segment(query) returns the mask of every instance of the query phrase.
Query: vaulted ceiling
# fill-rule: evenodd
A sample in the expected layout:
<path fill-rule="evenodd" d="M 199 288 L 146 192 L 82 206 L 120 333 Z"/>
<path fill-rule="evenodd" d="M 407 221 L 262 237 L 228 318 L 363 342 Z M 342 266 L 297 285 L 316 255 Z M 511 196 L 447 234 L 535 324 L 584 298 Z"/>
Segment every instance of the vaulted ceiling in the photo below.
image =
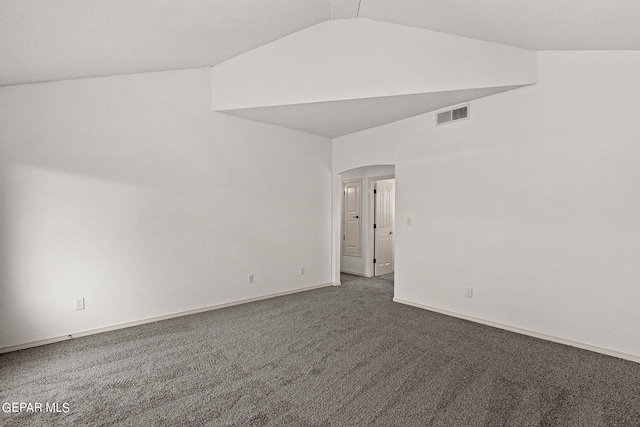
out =
<path fill-rule="evenodd" d="M 537 82 L 537 56 L 535 51 L 363 18 L 327 21 L 287 36 L 212 67 L 212 110 L 330 137 L 336 137 L 532 84 Z"/>
<path fill-rule="evenodd" d="M 222 69 L 240 57 L 249 57 L 246 68 L 231 67 L 225 80 L 218 80 L 218 87 L 229 87 L 227 100 L 237 101 L 244 85 L 237 77 L 257 69 L 274 68 L 275 72 L 265 78 L 287 75 L 294 81 L 296 73 L 315 82 L 329 82 L 324 91 L 311 88 L 321 95 L 296 100 L 286 99 L 293 93 L 300 94 L 308 84 L 281 88 L 270 94 L 258 89 L 248 97 L 271 98 L 268 103 L 257 102 L 217 108 L 213 110 L 332 137 L 360 130 L 533 83 L 535 78 L 524 77 L 521 70 L 500 82 L 486 81 L 475 84 L 448 85 L 441 81 L 439 90 L 419 80 L 434 73 L 435 63 L 447 62 L 452 55 L 431 56 L 428 46 L 440 49 L 438 32 L 494 43 L 530 50 L 640 50 L 640 0 L 303 0 L 0 0 L 0 86 L 159 71 L 207 67 Z M 302 40 L 311 28 L 320 28 L 332 43 L 318 46 L 315 41 L 298 43 L 294 49 L 280 48 L 293 40 Z M 421 74 L 405 80 L 420 83 L 408 90 L 393 87 L 392 81 L 412 68 Z M 386 59 L 376 80 L 366 60 L 378 65 L 379 49 L 390 41 L 397 41 L 386 54 Z M 302 57 L 311 58 L 318 54 L 313 48 L 324 51 L 314 67 L 305 70 Z M 371 28 L 357 42 L 345 43 L 344 38 L 356 33 L 361 26 Z M 422 35 L 398 38 L 408 30 L 431 34 L 423 47 L 418 42 Z M 272 56 L 259 56 L 273 44 L 280 53 L 272 68 Z M 324 27 L 329 23 L 348 22 L 346 33 L 337 33 L 334 26 Z M 320 74 L 322 69 L 331 69 L 336 78 L 327 80 Z M 290 58 L 282 58 L 296 54 L 294 67 L 285 67 Z M 396 27 L 383 36 L 377 29 Z M 392 69 L 396 69 L 393 79 L 383 73 Z M 467 52 L 466 56 L 473 59 L 483 54 Z M 485 71 L 484 76 L 503 75 L 501 71 L 493 74 Z M 482 75 L 482 71 L 472 66 L 475 74 Z M 398 54 L 405 54 L 404 59 L 397 60 Z M 342 69 L 352 70 L 343 76 Z M 428 59 L 430 64 L 419 63 Z"/>
<path fill-rule="evenodd" d="M 330 19 L 360 17 L 443 32 L 537 50 L 580 49 L 640 50 L 640 0 L 472 0 L 179 0 L 0 0 L 0 86 L 88 77 L 211 66 L 292 33 Z"/>
<path fill-rule="evenodd" d="M 97 0 L 0 0 L 0 85 L 6 85 L 156 71 L 205 67 L 214 65 L 257 47 L 330 18 L 330 4 L 326 0 Z"/>
<path fill-rule="evenodd" d="M 411 26 L 534 50 L 640 50 L 640 0 L 471 0 L 362 0 L 359 13 L 360 17 Z"/>

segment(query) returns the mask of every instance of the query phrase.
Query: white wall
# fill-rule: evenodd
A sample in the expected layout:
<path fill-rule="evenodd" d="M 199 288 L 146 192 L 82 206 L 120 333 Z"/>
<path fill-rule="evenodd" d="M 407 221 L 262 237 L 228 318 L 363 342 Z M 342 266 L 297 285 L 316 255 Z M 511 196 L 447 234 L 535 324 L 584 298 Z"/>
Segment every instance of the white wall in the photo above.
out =
<path fill-rule="evenodd" d="M 295 33 L 231 59 L 213 67 L 213 109 L 217 111 L 247 108 L 400 95 L 528 84 L 536 82 L 536 55 L 533 51 L 405 26 L 358 18 L 327 21 Z"/>
<path fill-rule="evenodd" d="M 0 339 L 0 348 L 158 316 L 330 282 L 331 142 L 326 138 L 210 112 L 210 68 L 90 79 L 0 88 Z M 73 301 L 84 296 L 87 309 L 74 312 Z M 255 285 L 246 283 L 249 273 L 255 274 Z M 303 277 L 297 271 L 302 265 L 307 271 Z"/>
<path fill-rule="evenodd" d="M 538 54 L 539 84 L 471 102 L 471 119 L 435 128 L 433 113 L 334 139 L 333 170 L 337 172 L 367 164 L 392 163 L 396 164 L 396 252 L 395 297 L 406 302 L 427 306 L 613 352 L 640 360 L 640 271 L 637 264 L 640 251 L 640 120 L 640 52 L 542 52 Z M 474 287 L 474 298 L 465 298 L 465 287 Z M 406 225 L 406 217 L 412 217 L 413 225 Z"/>
<path fill-rule="evenodd" d="M 369 188 L 369 178 L 394 175 L 395 169 L 393 165 L 377 165 L 363 167 L 348 171 L 341 174 L 342 181 L 353 179 L 362 179 L 361 204 L 361 257 L 340 255 L 340 265 L 341 271 L 370 277 L 373 275 L 372 268 L 373 255 L 370 249 L 370 239 L 371 239 L 369 226 L 371 211 L 370 202 L 372 195 Z"/>

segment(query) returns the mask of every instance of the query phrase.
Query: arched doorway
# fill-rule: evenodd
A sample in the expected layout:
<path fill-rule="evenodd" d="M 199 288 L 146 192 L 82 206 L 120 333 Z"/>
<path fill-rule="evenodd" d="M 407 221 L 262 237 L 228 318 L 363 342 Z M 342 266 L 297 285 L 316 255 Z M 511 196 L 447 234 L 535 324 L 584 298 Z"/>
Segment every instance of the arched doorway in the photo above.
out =
<path fill-rule="evenodd" d="M 367 165 L 334 174 L 333 222 L 332 269 L 333 285 L 339 285 L 340 272 L 367 277 L 391 273 L 394 269 L 395 227 L 395 165 Z"/>

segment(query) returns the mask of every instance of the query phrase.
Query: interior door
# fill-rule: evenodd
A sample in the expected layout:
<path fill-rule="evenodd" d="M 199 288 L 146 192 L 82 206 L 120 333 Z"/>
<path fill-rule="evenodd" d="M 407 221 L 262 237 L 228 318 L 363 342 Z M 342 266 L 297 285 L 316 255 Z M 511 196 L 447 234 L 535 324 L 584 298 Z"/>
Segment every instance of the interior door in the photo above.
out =
<path fill-rule="evenodd" d="M 394 267 L 393 262 L 393 248 L 394 216 L 393 183 L 390 181 L 377 181 L 375 189 L 375 206 L 374 253 L 375 251 L 374 275 L 377 276 L 387 274 L 393 272 Z"/>
<path fill-rule="evenodd" d="M 361 210 L 361 192 L 362 180 L 344 181 L 344 197 L 343 204 L 344 208 L 343 215 L 344 220 L 343 227 L 343 250 L 341 254 L 351 256 L 361 256 L 362 236 L 361 231 L 362 227 Z"/>

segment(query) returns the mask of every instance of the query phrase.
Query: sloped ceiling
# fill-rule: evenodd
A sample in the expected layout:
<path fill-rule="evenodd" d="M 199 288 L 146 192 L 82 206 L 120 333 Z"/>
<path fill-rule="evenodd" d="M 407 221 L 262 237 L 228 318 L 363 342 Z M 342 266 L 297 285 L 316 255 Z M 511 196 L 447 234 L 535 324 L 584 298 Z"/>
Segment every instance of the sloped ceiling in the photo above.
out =
<path fill-rule="evenodd" d="M 522 86 L 499 87 L 417 94 L 335 101 L 253 108 L 239 109 L 226 112 L 231 115 L 282 126 L 332 138 L 371 128 L 453 105 L 510 90 L 515 89 Z"/>
<path fill-rule="evenodd" d="M 471 0 L 362 0 L 359 11 L 359 17 L 389 22 L 535 50 L 640 50 L 640 0 Z"/>
<path fill-rule="evenodd" d="M 364 18 L 535 50 L 629 50 L 640 50 L 640 0 L 529 0 L 517 1 L 495 0 L 234 0 L 0 0 L 0 86 L 115 75 L 213 66 L 302 30 L 332 19 Z M 354 129 L 372 125 L 373 116 L 380 123 L 396 120 L 400 111 L 413 114 L 452 101 L 455 90 L 444 90 L 440 100 L 433 98 L 440 95 L 415 93 L 392 100 L 388 97 L 373 95 L 337 102 L 308 102 L 306 106 L 275 106 L 270 111 L 260 108 L 240 108 L 233 114 L 326 135 L 344 134 Z M 344 114 L 350 114 L 351 123 L 343 123 Z"/>
<path fill-rule="evenodd" d="M 537 77 L 537 54 L 529 50 L 361 18 L 320 23 L 212 67 L 212 110 L 331 137 L 343 135 L 534 83 Z"/>
<path fill-rule="evenodd" d="M 0 86 L 57 80 L 211 66 L 292 33 L 329 19 L 362 17 L 537 50 L 581 49 L 640 50 L 640 0 L 512 0 L 217 0 L 0 0 Z"/>
<path fill-rule="evenodd" d="M 0 86 L 39 82 L 211 66 L 287 35 L 331 18 L 331 9 L 329 0 L 89 0 L 0 0 Z"/>

